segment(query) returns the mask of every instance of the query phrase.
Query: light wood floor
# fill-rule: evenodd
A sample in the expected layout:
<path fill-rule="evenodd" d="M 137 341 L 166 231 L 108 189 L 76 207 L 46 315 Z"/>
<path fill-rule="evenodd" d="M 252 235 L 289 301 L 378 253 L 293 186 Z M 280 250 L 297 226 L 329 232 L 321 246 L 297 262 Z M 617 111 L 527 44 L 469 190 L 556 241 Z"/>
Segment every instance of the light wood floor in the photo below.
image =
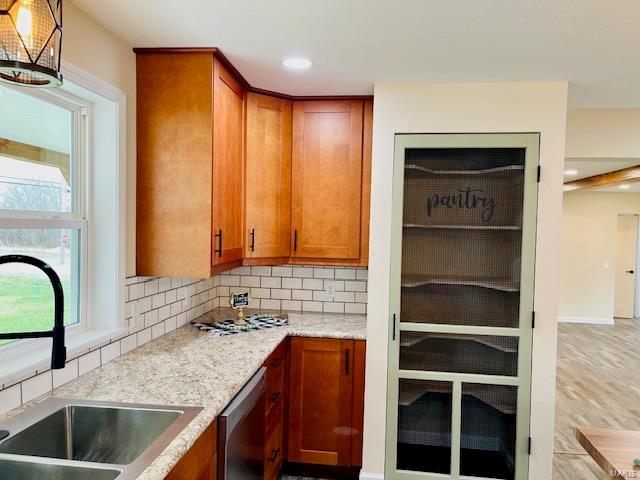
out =
<path fill-rule="evenodd" d="M 614 326 L 560 323 L 559 327 L 557 384 L 556 389 L 556 415 L 553 480 L 611 480 L 584 451 L 575 439 L 572 430 L 574 426 L 584 425 L 636 430 L 640 430 L 640 320 L 616 319 Z"/>

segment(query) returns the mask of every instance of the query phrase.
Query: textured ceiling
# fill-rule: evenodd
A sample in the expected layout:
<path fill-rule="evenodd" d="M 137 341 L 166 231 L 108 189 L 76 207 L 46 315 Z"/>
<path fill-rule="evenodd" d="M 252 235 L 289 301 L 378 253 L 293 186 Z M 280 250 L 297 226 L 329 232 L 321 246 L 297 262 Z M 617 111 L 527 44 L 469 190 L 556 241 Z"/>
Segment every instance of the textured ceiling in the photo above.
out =
<path fill-rule="evenodd" d="M 73 0 L 74 4 L 135 47 L 188 46 L 219 46 L 253 86 L 298 95 L 329 94 L 370 94 L 375 83 L 484 82 L 570 80 L 570 107 L 640 107 L 640 2 L 633 0 L 271 0 L 183 0 L 179 1 L 117 0 Z M 302 73 L 290 73 L 281 66 L 281 59 L 291 55 L 307 56 L 316 63 L 312 70 Z"/>

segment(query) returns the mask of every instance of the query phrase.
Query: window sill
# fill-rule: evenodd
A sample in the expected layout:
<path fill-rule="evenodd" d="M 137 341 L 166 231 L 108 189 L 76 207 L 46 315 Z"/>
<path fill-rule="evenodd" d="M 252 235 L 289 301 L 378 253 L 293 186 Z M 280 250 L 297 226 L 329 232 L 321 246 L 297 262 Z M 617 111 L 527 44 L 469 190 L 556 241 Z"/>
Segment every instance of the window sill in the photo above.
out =
<path fill-rule="evenodd" d="M 36 375 L 50 370 L 52 340 L 48 338 L 24 340 L 14 348 L 4 351 L 0 350 L 0 390 L 6 388 L 30 378 Z M 85 354 L 94 351 L 127 335 L 129 330 L 124 328 L 107 330 L 89 330 L 71 331 L 66 336 L 67 358 L 68 362 Z"/>

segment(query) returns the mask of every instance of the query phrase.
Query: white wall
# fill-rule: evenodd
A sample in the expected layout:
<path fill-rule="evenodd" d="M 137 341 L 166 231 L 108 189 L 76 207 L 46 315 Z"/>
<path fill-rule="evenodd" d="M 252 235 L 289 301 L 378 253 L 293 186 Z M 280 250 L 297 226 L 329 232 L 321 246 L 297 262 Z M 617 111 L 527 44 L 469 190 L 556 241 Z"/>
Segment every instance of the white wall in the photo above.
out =
<path fill-rule="evenodd" d="M 640 214 L 640 193 L 615 193 L 584 191 L 574 191 L 564 194 L 562 238 L 561 246 L 560 321 L 574 321 L 606 323 L 613 323 L 616 265 L 617 227 L 618 215 L 626 213 Z M 605 262 L 609 264 L 608 268 L 604 267 Z"/>
<path fill-rule="evenodd" d="M 125 92 L 127 96 L 127 158 L 126 259 L 126 270 L 128 275 L 135 275 L 135 218 L 136 152 L 135 107 L 136 103 L 135 56 L 130 46 L 100 25 L 70 2 L 65 2 L 63 25 L 64 30 L 62 56 L 63 60 L 109 84 Z"/>
<path fill-rule="evenodd" d="M 567 118 L 566 158 L 582 157 L 587 158 L 639 158 L 640 154 L 640 109 L 573 109 L 568 111 Z"/>
<path fill-rule="evenodd" d="M 541 132 L 541 161 L 543 171 L 540 189 L 536 271 L 537 269 L 535 305 L 538 321 L 534 334 L 532 394 L 532 424 L 533 452 L 530 470 L 531 480 L 546 480 L 551 478 L 555 383 L 557 316 L 559 281 L 559 245 L 561 225 L 562 183 L 565 146 L 565 128 L 567 105 L 567 84 L 562 82 L 508 84 L 376 85 L 374 111 L 372 197 L 369 273 L 369 293 L 367 335 L 367 370 L 365 400 L 364 462 L 362 478 L 380 478 L 384 471 L 386 408 L 386 386 L 389 296 L 390 238 L 392 186 L 392 168 L 395 133 L 482 132 Z"/>

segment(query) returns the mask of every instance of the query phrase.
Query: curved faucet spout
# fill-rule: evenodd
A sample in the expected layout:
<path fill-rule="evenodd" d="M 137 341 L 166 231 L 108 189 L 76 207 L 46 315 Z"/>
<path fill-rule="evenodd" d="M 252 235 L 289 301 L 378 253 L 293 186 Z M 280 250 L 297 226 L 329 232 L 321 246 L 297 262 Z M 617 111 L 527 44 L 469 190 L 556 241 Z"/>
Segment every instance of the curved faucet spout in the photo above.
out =
<path fill-rule="evenodd" d="M 28 264 L 38 268 L 46 274 L 51 283 L 54 293 L 54 323 L 53 330 L 49 331 L 28 332 L 14 333 L 0 333 L 0 340 L 5 339 L 12 339 L 35 338 L 51 337 L 53 341 L 51 369 L 60 369 L 64 368 L 66 360 L 65 331 L 63 316 L 64 303 L 63 288 L 59 277 L 51 266 L 39 259 L 24 255 L 6 255 L 0 257 L 0 264 L 13 263 L 19 263 Z"/>

